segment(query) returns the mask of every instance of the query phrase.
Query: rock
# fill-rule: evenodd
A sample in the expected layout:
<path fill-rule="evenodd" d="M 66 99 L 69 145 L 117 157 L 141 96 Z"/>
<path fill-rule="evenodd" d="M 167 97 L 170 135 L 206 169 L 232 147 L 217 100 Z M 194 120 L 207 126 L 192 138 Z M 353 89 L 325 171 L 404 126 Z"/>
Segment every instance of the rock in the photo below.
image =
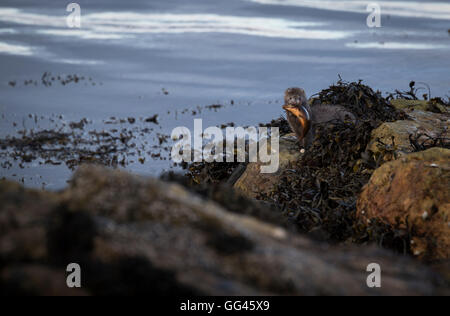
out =
<path fill-rule="evenodd" d="M 406 110 L 404 109 L 412 110 L 416 110 L 429 111 L 437 113 L 449 113 L 447 107 L 439 103 L 434 100 L 429 101 L 425 100 L 416 100 L 398 99 L 394 99 L 390 101 L 392 106 L 400 110 Z"/>
<path fill-rule="evenodd" d="M 413 147 L 410 140 L 410 135 L 414 136 L 420 134 L 425 134 L 417 139 L 417 142 L 426 146 L 432 144 L 432 139 L 437 137 L 448 138 L 449 134 L 448 128 L 450 123 L 450 115 L 434 113 L 420 110 L 409 109 L 405 111 L 411 119 L 409 120 L 400 120 L 393 122 L 384 123 L 376 129 L 372 131 L 371 140 L 367 148 L 374 153 L 376 157 L 381 155 L 384 161 L 389 161 L 403 156 L 414 151 Z M 386 146 L 380 146 L 379 140 L 387 146 L 390 151 L 386 152 Z"/>
<path fill-rule="evenodd" d="M 395 229 L 408 231 L 411 237 L 411 249 L 414 255 L 423 260 L 432 261 L 450 259 L 450 150 L 441 148 L 432 148 L 426 151 L 410 154 L 397 160 L 384 164 L 374 172 L 368 184 L 364 187 L 357 204 L 357 217 L 364 222 L 380 221 L 390 225 Z"/>
<path fill-rule="evenodd" d="M 216 203 L 201 198 L 178 185 L 134 176 L 121 171 L 115 171 L 92 166 L 80 168 L 66 190 L 60 193 L 50 193 L 28 190 L 9 182 L 0 182 L 0 294 L 41 294 L 118 295 L 122 294 L 169 295 L 254 295 L 275 294 L 298 295 L 409 295 L 423 295 L 448 294 L 448 287 L 436 278 L 434 272 L 420 263 L 374 247 L 360 248 L 355 247 L 333 248 L 291 233 L 280 227 L 250 216 L 231 212 Z M 82 288 L 68 291 L 65 278 L 67 263 L 77 263 L 81 266 Z M 373 289 L 366 286 L 367 266 L 375 262 L 382 266 L 382 287 Z"/>
<path fill-rule="evenodd" d="M 264 174 L 260 172 L 261 163 L 249 163 L 245 171 L 234 185 L 234 188 L 246 196 L 252 198 L 257 198 L 262 195 L 270 193 L 275 185 L 279 183 L 279 178 L 283 170 L 290 168 L 291 164 L 299 160 L 302 154 L 297 143 L 294 132 L 281 137 L 280 136 L 279 149 L 279 168 L 277 172 L 272 174 Z"/>
<path fill-rule="evenodd" d="M 448 109 L 443 105 L 436 102 L 424 100 L 416 100 L 398 99 L 394 99 L 390 101 L 392 106 L 400 110 L 414 110 L 429 111 L 439 113 L 448 113 Z"/>

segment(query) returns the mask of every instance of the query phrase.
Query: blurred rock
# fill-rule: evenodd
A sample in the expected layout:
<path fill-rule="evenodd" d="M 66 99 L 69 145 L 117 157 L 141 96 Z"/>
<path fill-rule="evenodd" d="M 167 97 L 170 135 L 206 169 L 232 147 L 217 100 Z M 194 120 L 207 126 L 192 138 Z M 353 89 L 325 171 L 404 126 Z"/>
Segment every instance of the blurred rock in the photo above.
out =
<path fill-rule="evenodd" d="M 357 204 L 357 215 L 362 221 L 369 222 L 375 220 L 391 225 L 394 229 L 407 230 L 411 237 L 411 247 L 413 254 L 423 260 L 432 261 L 450 259 L 450 150 L 441 148 L 433 148 L 425 151 L 411 154 L 394 161 L 386 163 L 374 172 L 369 182 L 364 188 Z"/>
<path fill-rule="evenodd" d="M 9 182 L 0 182 L 0 294 L 123 295 L 141 294 L 150 295 L 252 295 L 275 294 L 298 295 L 405 295 L 410 294 L 421 295 L 448 294 L 448 289 L 430 269 L 405 257 L 401 257 L 374 247 L 362 248 L 333 248 L 290 233 L 280 227 L 261 221 L 257 218 L 230 212 L 217 204 L 187 191 L 179 185 L 133 176 L 127 173 L 89 166 L 80 168 L 66 191 L 53 194 L 28 190 Z M 67 263 L 78 263 L 81 267 L 82 288 L 68 291 L 64 277 Z M 382 288 L 374 289 L 366 287 L 367 265 L 374 262 L 382 266 Z"/>
<path fill-rule="evenodd" d="M 279 178 L 283 171 L 291 167 L 291 164 L 297 162 L 302 155 L 294 133 L 291 133 L 284 136 L 280 137 L 279 148 L 279 168 L 277 172 L 272 174 L 264 174 L 260 172 L 261 163 L 249 163 L 245 171 L 234 185 L 235 189 L 250 198 L 257 198 L 262 195 L 270 193 L 273 189 L 273 187 L 279 183 Z"/>

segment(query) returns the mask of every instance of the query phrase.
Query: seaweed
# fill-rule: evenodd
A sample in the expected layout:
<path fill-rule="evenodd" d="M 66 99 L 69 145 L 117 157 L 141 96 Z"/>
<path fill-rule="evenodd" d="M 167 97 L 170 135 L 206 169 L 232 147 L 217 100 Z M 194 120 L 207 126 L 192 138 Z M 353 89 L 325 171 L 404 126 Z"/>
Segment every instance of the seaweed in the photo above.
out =
<path fill-rule="evenodd" d="M 339 81 L 335 84 L 313 96 L 311 101 L 313 105 L 316 103 L 341 105 L 345 107 L 359 118 L 362 119 L 379 120 L 385 122 L 391 122 L 396 120 L 405 118 L 405 114 L 401 111 L 399 111 L 392 107 L 388 99 L 385 99 L 380 91 L 375 91 L 367 85 L 362 84 L 362 80 L 355 82 L 346 82 L 339 76 Z"/>
<path fill-rule="evenodd" d="M 416 85 L 415 81 L 411 81 L 409 84 L 409 88 L 411 88 L 407 91 L 401 91 L 397 89 L 396 88 L 395 93 L 392 94 L 392 93 L 388 96 L 388 100 L 394 98 L 398 99 L 415 100 L 419 100 L 419 98 L 417 96 L 418 89 L 414 86 Z"/>
<path fill-rule="evenodd" d="M 269 127 L 273 128 L 274 127 L 278 127 L 280 135 L 284 135 L 290 133 L 291 133 L 291 129 L 287 121 L 284 117 L 280 117 L 280 118 L 273 120 L 270 123 L 266 124 L 259 124 L 259 126 L 264 127 Z"/>
<path fill-rule="evenodd" d="M 433 147 L 438 147 L 450 149 L 450 138 L 446 137 L 447 131 L 444 131 L 441 135 L 437 135 L 436 137 L 431 136 L 427 134 L 421 133 L 410 134 L 409 137 L 410 143 L 413 149 L 413 152 L 417 152 L 426 150 Z"/>
<path fill-rule="evenodd" d="M 153 116 L 146 119 L 145 118 L 145 122 L 150 123 L 158 124 L 158 115 L 157 114 L 153 115 Z"/>
<path fill-rule="evenodd" d="M 45 87 L 50 87 L 57 83 L 59 83 L 63 86 L 73 83 L 77 84 L 85 81 L 85 85 L 89 84 L 93 86 L 99 85 L 103 85 L 103 83 L 93 81 L 91 77 L 88 78 L 82 75 L 73 74 L 63 75 L 54 75 L 50 72 L 45 71 L 42 75 L 39 80 L 35 79 L 27 79 L 23 81 L 23 86 L 27 86 L 32 85 L 37 86 L 40 84 Z M 18 86 L 18 84 L 15 80 L 13 81 L 9 81 L 9 84 L 12 88 Z"/>
<path fill-rule="evenodd" d="M 232 175 L 234 171 L 241 163 L 237 162 L 233 162 L 229 163 L 225 162 L 213 162 L 209 163 L 201 162 L 190 163 L 192 164 L 183 165 L 184 169 L 188 169 L 186 176 L 191 179 L 195 183 L 199 184 L 204 183 L 216 184 L 224 182 Z"/>
<path fill-rule="evenodd" d="M 159 142 L 159 146 L 154 146 L 150 149 L 146 139 L 153 130 L 136 124 L 137 119 L 131 117 L 124 119 L 111 118 L 104 124 L 125 124 L 134 125 L 134 127 L 98 131 L 88 128 L 90 121 L 84 118 L 77 122 L 65 123 L 61 117 L 57 119 L 61 126 L 56 123 L 54 129 L 29 130 L 25 129 L 18 131 L 18 135 L 10 136 L 0 139 L 0 168 L 13 168 L 12 162 L 17 161 L 20 168 L 25 168 L 24 163 L 30 163 L 37 161 L 40 165 L 44 164 L 58 166 L 64 164 L 71 170 L 75 170 L 80 165 L 84 163 L 90 163 L 113 167 L 125 166 L 135 162 L 131 157 L 136 156 L 137 161 L 144 165 L 147 157 L 152 159 L 167 160 L 163 152 L 169 153 L 169 148 L 162 145 L 168 142 L 169 136 L 162 133 L 153 133 L 155 141 Z"/>
<path fill-rule="evenodd" d="M 373 169 L 376 164 L 373 160 L 361 158 L 370 139 L 371 130 L 375 127 L 371 122 L 366 121 L 355 124 L 340 122 L 318 126 L 317 132 L 313 145 L 309 148 L 298 162 L 282 173 L 280 182 L 272 193 L 268 196 L 260 196 L 264 200 L 269 200 L 284 206 L 284 215 L 287 216 L 298 224 L 300 231 L 307 233 L 320 229 L 327 233 L 330 241 L 344 241 L 353 236 L 353 228 L 357 197 L 363 185 L 368 182 Z"/>
<path fill-rule="evenodd" d="M 450 97 L 447 96 L 447 101 L 440 97 L 432 97 L 430 85 L 422 82 L 418 83 L 425 87 L 416 87 L 416 82 L 411 81 L 409 85 L 409 90 L 403 91 L 396 89 L 395 92 L 389 94 L 386 99 L 388 101 L 395 99 L 400 99 L 416 101 L 427 101 L 427 105 L 426 110 L 435 113 L 448 113 L 450 105 Z M 422 100 L 420 98 L 418 95 L 419 91 L 423 90 L 426 88 L 428 92 L 422 95 Z"/>

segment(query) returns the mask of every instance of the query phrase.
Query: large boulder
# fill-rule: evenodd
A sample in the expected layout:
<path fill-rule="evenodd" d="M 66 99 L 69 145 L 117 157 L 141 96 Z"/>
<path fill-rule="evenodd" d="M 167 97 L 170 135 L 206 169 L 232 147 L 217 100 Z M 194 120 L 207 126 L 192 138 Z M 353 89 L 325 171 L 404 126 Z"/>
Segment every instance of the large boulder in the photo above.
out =
<path fill-rule="evenodd" d="M 284 170 L 291 167 L 291 164 L 299 160 L 301 156 L 301 152 L 296 140 L 295 134 L 291 133 L 280 138 L 279 147 L 279 170 L 275 173 L 262 174 L 260 169 L 262 164 L 261 162 L 253 163 L 249 163 L 245 171 L 244 172 L 234 185 L 235 189 L 244 195 L 250 198 L 255 198 L 262 197 L 271 193 L 275 185 L 279 183 L 280 176 Z"/>
<path fill-rule="evenodd" d="M 9 182 L 0 182 L 0 294 L 88 294 L 203 295 L 257 295 L 268 294 L 311 295 L 325 294 L 358 295 L 421 295 L 448 294 L 448 289 L 434 277 L 434 273 L 420 263 L 374 247 L 362 248 L 332 248 L 289 232 L 281 227 L 262 221 L 257 218 L 230 211 L 220 205 L 189 192 L 179 185 L 138 177 L 119 171 L 111 171 L 97 167 L 83 167 L 77 172 L 70 185 L 64 192 L 54 194 L 29 190 Z M 66 285 L 66 266 L 70 263 L 78 263 L 81 267 L 82 289 L 68 289 Z M 382 269 L 382 288 L 369 288 L 365 282 L 369 274 L 366 269 L 370 263 L 378 263 Z"/>
<path fill-rule="evenodd" d="M 444 142 L 448 142 L 449 134 L 448 128 L 450 124 L 450 114 L 446 113 L 435 113 L 413 108 L 406 108 L 405 112 L 411 119 L 384 123 L 372 131 L 371 140 L 367 148 L 374 153 L 377 158 L 380 156 L 385 161 L 396 159 L 416 150 L 415 149 L 410 137 L 413 137 L 416 144 L 427 147 L 431 147 L 437 138 L 445 139 Z"/>
<path fill-rule="evenodd" d="M 357 203 L 357 217 L 368 224 L 374 221 L 382 222 L 390 225 L 395 229 L 407 231 L 411 237 L 411 247 L 413 254 L 423 260 L 432 261 L 450 259 L 450 150 L 441 148 L 433 148 L 426 151 L 410 154 L 392 162 L 385 163 L 373 173 L 369 182 L 364 188 Z"/>

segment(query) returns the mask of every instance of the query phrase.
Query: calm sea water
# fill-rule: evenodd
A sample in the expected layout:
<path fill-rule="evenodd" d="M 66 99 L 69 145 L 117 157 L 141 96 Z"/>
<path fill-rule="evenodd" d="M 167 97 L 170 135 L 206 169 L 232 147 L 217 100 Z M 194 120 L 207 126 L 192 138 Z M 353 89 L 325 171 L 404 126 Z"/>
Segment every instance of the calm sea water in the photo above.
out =
<path fill-rule="evenodd" d="M 158 114 L 160 123 L 155 132 L 170 134 L 175 126 L 193 127 L 193 118 L 202 118 L 204 126 L 218 125 L 230 122 L 245 126 L 266 122 L 281 115 L 281 98 L 284 89 L 290 86 L 302 86 L 310 96 L 337 81 L 339 74 L 347 81 L 362 79 L 369 85 L 384 92 L 407 88 L 410 80 L 429 84 L 433 96 L 450 96 L 450 3 L 446 1 L 378 1 L 382 10 L 382 28 L 367 28 L 366 1 L 237 0 L 217 1 L 208 0 L 96 1 L 78 1 L 81 7 L 81 29 L 69 29 L 66 24 L 67 13 L 64 2 L 3 0 L 0 7 L 0 136 L 15 135 L 18 130 L 52 128 L 61 123 L 87 118 L 97 130 L 109 128 L 105 123 L 110 117 L 139 119 Z M 62 189 L 72 172 L 65 166 L 42 165 L 35 161 L 20 168 L 16 163 L 10 169 L 0 169 L 0 176 L 24 181 L 27 186 L 40 187 L 44 183 L 48 189 Z M 131 163 L 126 169 L 139 174 L 157 175 L 172 168 L 169 160 L 147 159 L 145 163 Z M 40 79 L 46 71 L 57 77 L 73 73 L 86 78 L 76 84 L 43 86 Z M 223 104 L 223 108 L 216 111 L 195 109 L 209 104 Z M 145 136 L 150 145 L 159 146 L 158 138 L 155 133 Z M 28 80 L 36 80 L 40 84 L 23 84 Z M 37 115 L 40 119 L 36 122 L 29 114 Z"/>

